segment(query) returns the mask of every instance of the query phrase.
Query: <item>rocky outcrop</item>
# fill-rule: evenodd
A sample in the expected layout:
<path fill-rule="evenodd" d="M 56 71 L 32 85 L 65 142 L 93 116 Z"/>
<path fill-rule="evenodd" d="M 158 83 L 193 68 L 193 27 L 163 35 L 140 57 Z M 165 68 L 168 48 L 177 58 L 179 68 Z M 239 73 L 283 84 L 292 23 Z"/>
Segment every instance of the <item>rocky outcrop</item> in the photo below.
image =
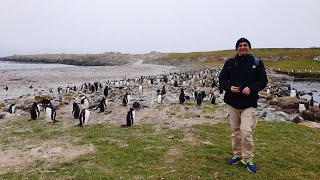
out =
<path fill-rule="evenodd" d="M 320 122 L 320 108 L 316 107 L 311 107 L 310 109 L 302 112 L 301 115 L 304 119 L 316 122 Z"/>
<path fill-rule="evenodd" d="M 72 65 L 85 66 L 107 66 L 122 65 L 126 64 L 131 63 L 131 59 L 133 55 L 128 54 L 124 54 L 112 52 L 107 52 L 109 53 L 97 54 L 54 54 L 32 55 L 16 55 L 3 58 L 0 58 L 1 61 L 27 62 L 36 63 L 55 63 Z"/>
<path fill-rule="evenodd" d="M 269 105 L 271 105 L 277 108 L 277 110 L 283 111 L 290 114 L 297 113 L 299 108 L 299 104 L 300 102 L 304 104 L 308 110 L 309 105 L 308 101 L 305 99 L 300 99 L 288 97 L 282 97 L 280 98 L 272 98 L 274 99 L 270 100 Z"/>

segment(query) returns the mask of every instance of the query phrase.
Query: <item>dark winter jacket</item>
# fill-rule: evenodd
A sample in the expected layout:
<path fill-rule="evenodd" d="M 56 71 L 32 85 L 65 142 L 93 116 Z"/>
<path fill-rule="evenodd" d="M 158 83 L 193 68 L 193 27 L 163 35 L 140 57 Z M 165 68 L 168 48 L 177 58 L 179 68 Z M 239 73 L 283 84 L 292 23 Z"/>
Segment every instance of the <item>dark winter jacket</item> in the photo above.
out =
<path fill-rule="evenodd" d="M 259 97 L 258 92 L 262 90 L 266 87 L 267 82 L 268 82 L 265 69 L 263 62 L 260 59 L 257 65 L 256 64 L 253 55 L 247 54 L 249 55 L 241 56 L 236 55 L 235 58 L 230 59 L 225 63 L 223 68 L 219 76 L 219 84 L 226 92 L 224 99 L 225 103 L 239 109 L 245 109 L 251 107 L 257 107 L 257 101 Z M 235 86 L 240 88 L 240 92 L 244 87 L 249 87 L 251 92 L 248 96 L 241 93 L 231 93 L 231 86 Z"/>

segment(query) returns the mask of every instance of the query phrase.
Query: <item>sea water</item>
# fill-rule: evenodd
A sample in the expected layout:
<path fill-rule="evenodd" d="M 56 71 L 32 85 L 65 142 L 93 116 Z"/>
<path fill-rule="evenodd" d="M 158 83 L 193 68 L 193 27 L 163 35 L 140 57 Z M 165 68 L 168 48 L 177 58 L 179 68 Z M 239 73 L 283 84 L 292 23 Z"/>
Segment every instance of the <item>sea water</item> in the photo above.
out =
<path fill-rule="evenodd" d="M 24 63 L 18 62 L 4 61 L 0 61 L 0 68 L 1 70 L 10 69 L 26 69 L 43 68 L 50 68 L 67 67 L 73 67 L 73 65 L 58 64 L 54 63 Z"/>

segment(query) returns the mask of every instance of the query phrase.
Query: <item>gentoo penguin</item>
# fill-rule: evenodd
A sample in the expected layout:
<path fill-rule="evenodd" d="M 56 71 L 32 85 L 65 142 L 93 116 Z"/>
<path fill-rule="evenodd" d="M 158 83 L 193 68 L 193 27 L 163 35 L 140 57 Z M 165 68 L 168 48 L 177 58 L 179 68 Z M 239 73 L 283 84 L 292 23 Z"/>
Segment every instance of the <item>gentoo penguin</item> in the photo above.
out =
<path fill-rule="evenodd" d="M 162 104 L 162 96 L 160 92 L 157 96 L 157 102 L 158 104 Z"/>
<path fill-rule="evenodd" d="M 56 112 L 51 103 L 50 105 L 49 105 L 45 108 L 47 120 L 49 123 L 52 119 L 53 123 L 58 122 L 56 119 Z"/>
<path fill-rule="evenodd" d="M 290 93 L 290 97 L 295 98 L 296 98 L 297 94 L 296 95 L 296 90 L 294 89 L 292 89 Z"/>
<path fill-rule="evenodd" d="M 10 114 L 14 114 L 15 112 L 15 103 L 11 104 L 8 110 L 8 111 Z"/>
<path fill-rule="evenodd" d="M 196 101 L 198 106 L 202 106 L 201 105 L 203 101 L 203 94 L 201 92 L 197 94 Z"/>
<path fill-rule="evenodd" d="M 84 95 L 81 99 L 81 104 L 83 104 L 83 106 L 85 109 L 89 108 L 89 101 Z"/>
<path fill-rule="evenodd" d="M 127 106 L 129 102 L 129 96 L 128 95 L 130 94 L 126 93 L 123 97 L 123 101 L 121 102 L 123 102 L 123 106 Z"/>
<path fill-rule="evenodd" d="M 216 99 L 213 92 L 211 94 L 211 99 L 210 103 L 212 104 L 216 104 Z"/>
<path fill-rule="evenodd" d="M 83 127 L 83 124 L 87 124 L 89 121 L 90 115 L 90 111 L 87 109 L 82 109 L 81 113 L 80 114 L 79 121 L 79 125 L 77 126 Z"/>
<path fill-rule="evenodd" d="M 306 110 L 305 104 L 304 104 L 301 102 L 299 102 L 299 113 L 301 113 L 301 112 Z"/>
<path fill-rule="evenodd" d="M 36 118 L 40 116 L 40 111 L 39 110 L 38 103 L 36 102 L 34 102 L 30 110 L 31 119 L 34 120 L 38 119 Z"/>
<path fill-rule="evenodd" d="M 139 92 L 142 93 L 143 92 L 143 88 L 142 85 L 139 85 Z"/>
<path fill-rule="evenodd" d="M 70 88 L 69 85 L 66 89 L 66 93 L 70 93 Z"/>
<path fill-rule="evenodd" d="M 100 112 L 104 112 L 107 106 L 105 97 L 103 97 L 100 101 L 99 106 Z"/>
<path fill-rule="evenodd" d="M 62 92 L 62 88 L 60 87 L 57 88 L 58 94 L 61 94 Z"/>
<path fill-rule="evenodd" d="M 95 90 L 95 86 L 94 85 L 90 86 L 90 89 L 88 89 L 92 92 L 90 93 L 94 93 Z"/>
<path fill-rule="evenodd" d="M 104 90 L 104 96 L 107 97 L 109 93 L 108 90 L 108 86 L 106 86 Z"/>
<path fill-rule="evenodd" d="M 161 93 L 160 89 L 157 89 L 156 93 L 157 91 L 157 95 L 161 94 Z"/>
<path fill-rule="evenodd" d="M 94 82 L 94 87 L 96 92 L 97 91 L 99 86 L 98 87 L 98 82 Z"/>
<path fill-rule="evenodd" d="M 196 90 L 193 94 L 194 100 L 196 102 L 198 94 L 198 92 Z"/>
<path fill-rule="evenodd" d="M 288 86 L 288 89 L 290 92 L 291 88 L 290 83 Z"/>
<path fill-rule="evenodd" d="M 134 109 L 132 108 L 130 108 L 129 113 L 128 111 L 126 119 L 127 123 L 126 126 L 129 127 L 133 125 L 135 119 L 134 115 L 135 117 Z"/>
<path fill-rule="evenodd" d="M 164 76 L 163 79 L 166 84 L 168 81 L 168 77 L 166 76 Z"/>
<path fill-rule="evenodd" d="M 166 90 L 164 85 L 161 92 L 162 95 L 165 95 L 166 94 Z"/>
<path fill-rule="evenodd" d="M 41 103 L 43 108 L 44 108 L 50 105 L 51 103 L 49 99 L 47 98 L 45 98 L 41 100 L 40 103 Z M 40 110 L 40 109 L 39 108 L 39 110 Z"/>
<path fill-rule="evenodd" d="M 8 86 L 6 86 L 5 88 L 6 92 L 8 90 Z"/>
<path fill-rule="evenodd" d="M 270 86 L 267 90 L 267 94 L 270 95 Z"/>
<path fill-rule="evenodd" d="M 212 83 L 211 87 L 214 88 L 215 87 L 217 83 L 216 82 L 214 78 L 212 81 Z"/>
<path fill-rule="evenodd" d="M 309 102 L 309 104 L 312 108 L 314 105 L 314 100 L 312 95 L 311 98 Z"/>
<path fill-rule="evenodd" d="M 80 110 L 80 109 L 77 103 L 75 101 L 73 104 L 72 110 L 72 114 L 76 120 L 77 119 L 79 118 Z"/>
<path fill-rule="evenodd" d="M 180 104 L 184 104 L 185 100 L 185 94 L 183 89 L 181 87 L 181 91 L 179 97 L 179 102 Z"/>
<path fill-rule="evenodd" d="M 176 81 L 174 81 L 174 87 L 178 87 L 178 82 Z"/>

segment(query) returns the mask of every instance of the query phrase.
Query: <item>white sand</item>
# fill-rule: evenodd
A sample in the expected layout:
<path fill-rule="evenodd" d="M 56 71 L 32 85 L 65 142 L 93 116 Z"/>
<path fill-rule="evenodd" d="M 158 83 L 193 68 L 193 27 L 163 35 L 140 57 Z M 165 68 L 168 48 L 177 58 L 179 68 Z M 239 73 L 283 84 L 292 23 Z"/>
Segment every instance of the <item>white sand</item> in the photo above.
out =
<path fill-rule="evenodd" d="M 139 77 L 142 75 L 147 76 L 173 72 L 176 69 L 172 66 L 161 66 L 159 65 L 143 64 L 139 61 L 133 65 L 121 66 L 101 66 L 79 67 L 48 68 L 36 69 L 20 69 L 0 70 L 0 99 L 2 103 L 5 100 L 18 98 L 19 96 L 28 94 L 33 95 L 37 94 L 42 91 L 43 94 L 48 94 L 51 87 L 56 92 L 58 87 L 64 88 L 68 86 L 79 86 L 85 82 L 92 82 L 97 80 L 101 82 L 105 82 L 108 80 L 114 80 L 121 79 L 125 77 L 130 78 Z M 5 86 L 8 86 L 9 90 L 4 90 Z M 33 85 L 32 89 L 28 88 Z"/>

